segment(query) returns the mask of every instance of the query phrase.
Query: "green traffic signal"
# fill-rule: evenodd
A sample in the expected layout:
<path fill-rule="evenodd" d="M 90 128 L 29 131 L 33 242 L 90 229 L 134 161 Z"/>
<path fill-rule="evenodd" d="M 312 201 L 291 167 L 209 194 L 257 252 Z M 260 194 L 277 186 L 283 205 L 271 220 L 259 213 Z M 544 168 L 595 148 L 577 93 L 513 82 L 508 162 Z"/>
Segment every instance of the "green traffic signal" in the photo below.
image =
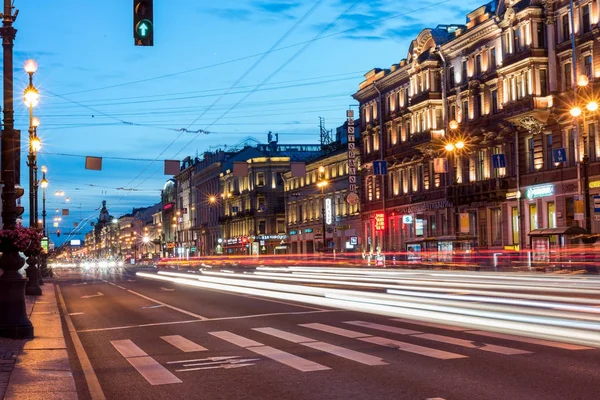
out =
<path fill-rule="evenodd" d="M 144 39 L 152 36 L 152 23 L 151 21 L 147 19 L 142 19 L 136 26 L 136 30 L 137 34 L 140 39 Z"/>

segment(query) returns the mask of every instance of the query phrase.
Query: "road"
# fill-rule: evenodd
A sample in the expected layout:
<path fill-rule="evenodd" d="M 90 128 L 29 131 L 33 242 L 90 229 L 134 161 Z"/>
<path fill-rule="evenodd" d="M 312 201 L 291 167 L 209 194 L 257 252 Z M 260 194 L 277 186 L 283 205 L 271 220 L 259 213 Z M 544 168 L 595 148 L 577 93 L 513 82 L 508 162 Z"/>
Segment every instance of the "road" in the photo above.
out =
<path fill-rule="evenodd" d="M 72 275 L 59 282 L 59 292 L 104 396 L 108 399 L 507 399 L 600 399 L 600 343 L 597 339 L 600 298 L 594 290 L 600 282 L 587 276 L 500 276 L 492 285 L 489 275 L 426 272 L 400 275 L 381 275 L 388 271 L 359 274 L 349 271 L 306 270 L 286 271 L 266 269 L 256 274 L 214 273 L 210 275 L 157 275 L 154 271 L 122 274 L 88 273 L 79 277 Z M 85 399 L 99 391 L 89 391 L 75 350 L 70 342 L 80 398 Z M 400 286 L 399 293 L 390 293 L 390 286 Z M 401 303 L 396 304 L 380 296 L 391 296 Z M 526 303 L 504 303 L 517 298 Z"/>

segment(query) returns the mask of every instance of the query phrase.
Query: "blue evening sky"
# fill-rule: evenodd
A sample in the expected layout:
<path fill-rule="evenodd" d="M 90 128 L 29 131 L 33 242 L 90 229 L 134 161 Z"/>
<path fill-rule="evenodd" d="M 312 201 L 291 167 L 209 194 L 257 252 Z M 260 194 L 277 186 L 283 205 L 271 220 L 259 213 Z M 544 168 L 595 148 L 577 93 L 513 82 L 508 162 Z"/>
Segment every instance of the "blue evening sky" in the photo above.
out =
<path fill-rule="evenodd" d="M 28 78 L 22 67 L 26 59 L 33 58 L 40 64 L 33 80 L 41 95 L 40 105 L 33 112 L 42 119 L 38 133 L 44 144 L 37 163 L 48 167 L 47 221 L 52 240 L 61 243 L 77 222 L 84 226 L 81 232 L 90 231 L 89 221 L 96 221 L 101 200 L 105 199 L 112 215 L 120 216 L 135 207 L 148 206 L 160 201 L 160 190 L 168 177 L 163 174 L 163 159 L 179 159 L 219 147 L 232 146 L 250 136 L 264 142 L 269 131 L 277 132 L 282 143 L 319 143 L 319 117 L 324 117 L 328 130 L 344 122 L 346 108 L 355 103 L 351 97 L 366 72 L 375 67 L 386 68 L 406 57 L 410 42 L 423 28 L 452 23 L 465 23 L 465 14 L 485 2 L 476 0 L 424 0 L 418 1 L 384 0 L 328 0 L 294 1 L 224 0 L 220 2 L 189 0 L 154 0 L 154 47 L 133 46 L 132 0 L 72 0 L 50 1 L 16 0 L 15 5 L 20 11 L 15 26 L 18 30 L 15 45 L 15 110 L 16 128 L 22 131 L 22 186 L 28 188 L 26 158 L 28 113 L 20 98 Z M 84 170 L 85 155 L 104 157 L 102 171 Z M 52 227 L 55 209 L 70 208 L 70 215 L 62 218 L 59 228 Z M 24 224 L 28 224 L 28 193 L 22 198 L 26 209 Z M 53 194 L 61 189 L 72 202 Z M 58 241 L 54 233 L 58 228 L 64 233 Z M 196 130 L 207 130 L 209 134 L 195 134 Z"/>

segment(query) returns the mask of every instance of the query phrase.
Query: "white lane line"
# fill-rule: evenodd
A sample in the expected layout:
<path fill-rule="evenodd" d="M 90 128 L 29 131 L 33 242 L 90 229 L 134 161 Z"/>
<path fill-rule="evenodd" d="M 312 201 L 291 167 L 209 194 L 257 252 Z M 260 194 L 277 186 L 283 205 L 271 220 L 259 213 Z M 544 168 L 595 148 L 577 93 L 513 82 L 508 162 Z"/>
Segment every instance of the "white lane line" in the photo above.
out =
<path fill-rule="evenodd" d="M 381 365 L 388 365 L 380 358 L 367 354 L 316 340 L 291 333 L 268 327 L 263 328 L 252 328 L 254 330 L 273 336 L 296 343 L 331 354 L 353 361 L 366 365 L 372 366 Z"/>
<path fill-rule="evenodd" d="M 260 343 L 226 331 L 221 331 L 217 332 L 208 332 L 212 335 L 261 355 L 303 372 L 307 372 L 325 370 L 329 370 L 330 368 L 294 355 Z"/>
<path fill-rule="evenodd" d="M 317 323 L 311 324 L 303 324 L 299 325 L 302 326 L 343 336 L 357 339 L 363 341 L 388 347 L 396 348 L 400 350 L 440 359 L 445 359 L 468 358 L 468 356 L 453 353 L 430 348 L 394 340 L 382 337 L 373 336 L 363 333 L 334 327 Z"/>
<path fill-rule="evenodd" d="M 454 331 L 465 331 L 470 329 L 466 328 L 448 325 L 434 323 L 408 319 L 396 318 L 392 318 L 393 321 L 403 322 L 405 323 L 430 327 L 447 330 Z"/>
<path fill-rule="evenodd" d="M 466 331 L 466 333 L 471 334 L 483 336 L 514 341 L 533 344 L 569 350 L 586 350 L 595 349 L 592 347 L 588 347 L 580 345 L 570 344 L 547 340 L 523 337 L 506 334 L 492 332 L 482 331 Z"/>
<path fill-rule="evenodd" d="M 127 290 L 127 288 L 119 285 L 115 285 L 119 288 L 125 290 Z"/>
<path fill-rule="evenodd" d="M 81 366 L 90 395 L 92 400 L 105 400 L 105 396 L 99 382 L 96 374 L 79 337 L 67 309 L 60 286 L 56 285 L 57 298 L 59 300 L 61 312 L 65 319 L 66 324 L 75 349 L 76 354 Z"/>
<path fill-rule="evenodd" d="M 531 354 L 533 352 L 501 346 L 483 343 L 479 346 L 472 341 L 434 334 L 426 334 L 411 335 L 414 337 L 422 338 L 428 340 L 451 344 L 467 348 L 477 349 L 490 352 L 506 355 Z"/>
<path fill-rule="evenodd" d="M 344 329 L 323 324 L 317 323 L 309 323 L 307 324 L 302 324 L 298 325 L 301 326 L 326 332 L 350 338 L 358 338 L 372 336 L 369 334 L 363 333 Z"/>
<path fill-rule="evenodd" d="M 410 335 L 417 334 L 423 332 L 390 326 L 362 321 L 344 321 L 344 323 L 373 329 L 394 333 L 404 335 Z"/>
<path fill-rule="evenodd" d="M 168 336 L 161 336 L 160 338 L 164 340 L 170 344 L 184 352 L 206 351 L 208 350 L 204 347 L 182 336 L 178 335 L 170 335 Z"/>
<path fill-rule="evenodd" d="M 326 313 L 343 312 L 346 310 L 325 310 L 321 311 L 318 310 L 314 311 L 302 311 L 294 312 L 272 313 L 238 316 L 230 317 L 208 318 L 201 320 L 197 319 L 191 320 L 153 323 L 136 325 L 122 326 L 102 328 L 95 328 L 76 331 L 82 333 L 98 332 L 115 330 L 150 327 L 154 326 L 171 325 L 213 321 L 242 319 L 268 317 L 273 316 L 292 315 L 313 314 Z"/>
<path fill-rule="evenodd" d="M 157 385 L 179 383 L 183 382 L 174 375 L 130 340 L 126 339 L 124 340 L 114 340 L 110 342 L 115 348 L 142 376 L 144 378 L 152 385 Z"/>
<path fill-rule="evenodd" d="M 196 318 L 202 320 L 206 320 L 207 318 L 189 311 L 173 306 L 152 298 L 131 290 L 126 290 L 130 293 L 136 295 L 145 299 L 164 306 L 179 312 Z"/>

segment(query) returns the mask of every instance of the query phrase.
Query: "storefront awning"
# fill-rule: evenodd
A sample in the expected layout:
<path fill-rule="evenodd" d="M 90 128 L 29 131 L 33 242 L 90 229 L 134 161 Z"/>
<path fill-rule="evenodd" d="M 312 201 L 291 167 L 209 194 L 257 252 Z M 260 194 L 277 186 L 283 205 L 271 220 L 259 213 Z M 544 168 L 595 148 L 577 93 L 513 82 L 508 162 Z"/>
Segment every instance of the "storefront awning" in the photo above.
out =
<path fill-rule="evenodd" d="M 585 234 L 588 232 L 584 228 L 577 226 L 571 226 L 569 227 L 550 228 L 536 229 L 531 231 L 528 235 L 532 237 L 539 237 L 559 235 L 559 236 L 570 235 L 574 235 Z"/>

